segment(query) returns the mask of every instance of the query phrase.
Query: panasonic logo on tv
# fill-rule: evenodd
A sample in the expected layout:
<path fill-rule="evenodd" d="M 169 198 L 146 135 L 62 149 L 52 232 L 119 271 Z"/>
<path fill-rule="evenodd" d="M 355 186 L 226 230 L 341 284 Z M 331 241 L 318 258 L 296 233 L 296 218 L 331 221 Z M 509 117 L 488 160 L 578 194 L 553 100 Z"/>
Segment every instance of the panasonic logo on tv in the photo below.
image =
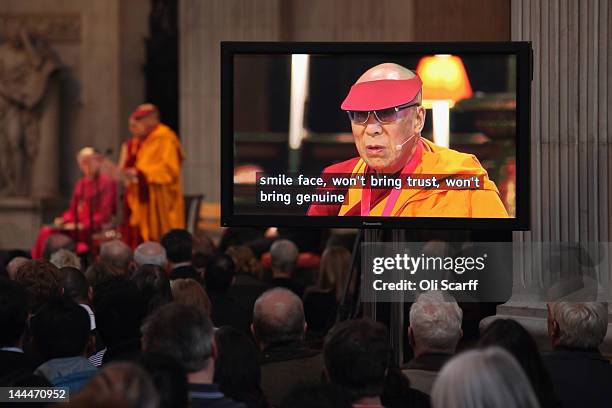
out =
<path fill-rule="evenodd" d="M 368 222 L 363 222 L 363 225 L 368 226 L 380 226 L 383 224 L 380 222 L 374 222 L 376 223 Z"/>

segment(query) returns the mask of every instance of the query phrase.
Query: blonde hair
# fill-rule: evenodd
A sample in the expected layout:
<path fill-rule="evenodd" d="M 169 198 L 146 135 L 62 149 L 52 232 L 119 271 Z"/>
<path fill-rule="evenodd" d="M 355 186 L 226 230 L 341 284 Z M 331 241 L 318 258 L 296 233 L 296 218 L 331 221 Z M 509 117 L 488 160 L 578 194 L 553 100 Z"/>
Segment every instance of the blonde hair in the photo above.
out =
<path fill-rule="evenodd" d="M 246 246 L 230 246 L 225 253 L 231 257 L 235 265 L 235 270 L 236 274 L 241 273 L 245 273 L 253 276 L 258 279 L 262 279 L 263 271 L 263 267 L 250 248 Z"/>
<path fill-rule="evenodd" d="M 175 279 L 170 282 L 173 300 L 177 303 L 195 306 L 204 312 L 208 316 L 210 316 L 212 311 L 212 305 L 209 298 L 201 284 L 191 278 L 184 279 Z"/>
<path fill-rule="evenodd" d="M 324 250 L 321 258 L 317 283 L 317 288 L 324 290 L 332 290 L 336 293 L 336 298 L 340 299 L 348 272 L 349 267 L 350 267 L 351 255 L 349 251 L 343 247 L 337 246 L 333 246 Z"/>

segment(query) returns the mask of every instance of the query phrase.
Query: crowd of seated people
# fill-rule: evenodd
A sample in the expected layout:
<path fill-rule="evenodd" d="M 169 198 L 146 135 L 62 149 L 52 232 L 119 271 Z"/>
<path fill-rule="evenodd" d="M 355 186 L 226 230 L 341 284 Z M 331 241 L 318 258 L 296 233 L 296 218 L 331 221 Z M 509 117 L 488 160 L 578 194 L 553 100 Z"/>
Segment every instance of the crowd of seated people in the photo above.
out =
<path fill-rule="evenodd" d="M 612 366 L 599 350 L 608 328 L 608 310 L 605 304 L 594 302 L 557 302 L 548 304 L 548 333 L 553 352 L 541 353 L 532 335 L 516 320 L 499 319 L 484 327 L 477 342 L 461 352 L 463 309 L 450 295 L 434 291 L 421 294 L 410 307 L 405 335 L 413 357 L 401 365 L 395 360 L 388 327 L 369 318 L 336 319 L 342 298 L 355 296 L 355 282 L 348 282 L 351 254 L 347 248 L 331 244 L 322 251 L 318 271 L 305 273 L 298 264 L 299 248 L 290 240 L 278 239 L 269 246 L 269 270 L 262 263 L 263 255 L 244 245 L 228 245 L 223 252 L 213 246 L 208 238 L 195 238 L 185 230 L 170 230 L 159 242 L 144 242 L 134 250 L 117 240 L 102 244 L 97 260 L 85 267 L 68 242 L 52 242 L 45 260 L 31 260 L 22 252 L 5 261 L 5 272 L 0 278 L 0 386 L 65 387 L 70 391 L 71 406 L 296 408 L 303 407 L 438 407 L 608 407 L 612 398 Z"/>

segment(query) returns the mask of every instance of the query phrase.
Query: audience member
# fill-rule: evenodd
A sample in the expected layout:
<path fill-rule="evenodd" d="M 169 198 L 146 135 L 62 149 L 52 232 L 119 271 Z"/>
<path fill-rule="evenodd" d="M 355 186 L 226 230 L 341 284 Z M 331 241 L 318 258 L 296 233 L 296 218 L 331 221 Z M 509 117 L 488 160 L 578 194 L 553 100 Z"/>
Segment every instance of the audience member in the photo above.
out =
<path fill-rule="evenodd" d="M 85 271 L 85 276 L 90 286 L 93 288 L 98 284 L 114 276 L 111 267 L 104 262 L 98 261 L 89 266 Z"/>
<path fill-rule="evenodd" d="M 51 234 L 46 240 L 43 247 L 43 259 L 49 261 L 52 254 L 61 249 L 65 249 L 76 253 L 76 244 L 74 240 L 68 236 L 63 234 Z"/>
<path fill-rule="evenodd" d="M 410 308 L 409 319 L 408 338 L 414 354 L 414 358 L 408 362 L 404 368 L 403 372 L 409 379 L 412 387 L 430 395 L 435 379 L 444 364 L 451 358 L 462 335 L 462 311 L 452 296 L 436 291 L 430 291 L 420 295 Z"/>
<path fill-rule="evenodd" d="M 383 407 L 382 399 L 391 357 L 391 349 L 387 330 L 382 324 L 368 319 L 358 319 L 341 322 L 331 329 L 326 339 L 324 348 L 325 372 L 330 382 L 342 388 L 346 391 L 355 407 L 360 406 L 370 406 Z M 427 397 L 420 394 L 412 401 L 406 401 L 407 406 L 427 406 Z M 388 401 L 394 404 L 396 401 Z M 424 399 L 424 403 L 420 401 Z M 388 405 L 392 407 L 396 405 Z"/>
<path fill-rule="evenodd" d="M 14 280 L 16 275 L 17 271 L 21 266 L 30 261 L 30 259 L 26 257 L 18 256 L 10 260 L 7 265 L 6 268 L 9 279 Z"/>
<path fill-rule="evenodd" d="M 324 250 L 321 258 L 317 285 L 306 289 L 304 296 L 304 308 L 306 320 L 308 327 L 308 334 L 310 338 L 322 338 L 335 323 L 337 312 L 337 308 L 343 292 L 345 283 L 345 276 L 348 276 L 348 270 L 350 266 L 351 259 L 351 255 L 349 251 L 342 247 L 332 247 Z"/>
<path fill-rule="evenodd" d="M 160 399 L 152 380 L 148 373 L 142 368 L 131 362 L 116 362 L 108 365 L 101 369 L 97 373 L 86 386 L 81 394 L 77 395 L 75 400 L 84 402 L 84 406 L 98 405 L 110 407 L 123 406 L 130 408 L 159 408 Z"/>
<path fill-rule="evenodd" d="M 201 284 L 193 279 L 175 279 L 170 282 L 171 289 L 174 302 L 186 305 L 191 305 L 196 307 L 203 311 L 206 315 L 210 317 L 212 312 L 212 306 L 209 298 Z"/>
<path fill-rule="evenodd" d="M 549 372 L 556 395 L 564 407 L 575 407 L 580 406 L 596 408 L 609 406 L 612 399 L 612 366 L 609 361 L 602 356 L 598 348 L 605 338 L 608 326 L 608 311 L 605 304 L 597 302 L 558 302 L 548 304 L 548 333 L 554 350 L 548 355 L 543 357 L 543 361 Z"/>
<path fill-rule="evenodd" d="M 162 236 L 161 243 L 165 250 L 169 261 L 169 275 L 171 280 L 179 278 L 191 278 L 200 281 L 201 279 L 196 270 L 192 264 L 192 260 L 194 248 L 193 236 L 187 230 L 181 229 L 172 229 Z"/>
<path fill-rule="evenodd" d="M 292 278 L 296 267 L 297 259 L 299 254 L 297 246 L 292 242 L 285 239 L 281 239 L 274 242 L 270 248 L 271 260 L 272 278 L 269 282 L 271 287 L 284 287 L 294 292 L 297 296 L 301 298 L 304 291 L 304 287 L 301 283 L 297 282 Z"/>
<path fill-rule="evenodd" d="M 156 265 L 148 264 L 139 267 L 131 278 L 140 292 L 144 300 L 147 310 L 147 314 L 150 313 L 160 306 L 172 301 L 172 294 L 167 274 L 162 268 Z"/>
<path fill-rule="evenodd" d="M 479 342 L 480 347 L 495 346 L 499 346 L 511 353 L 520 365 L 527 376 L 533 388 L 540 405 L 543 408 L 551 408 L 561 406 L 555 395 L 550 377 L 544 365 L 536 344 L 533 338 L 525 328 L 515 321 L 511 319 L 498 319 L 491 323 L 484 331 Z"/>
<path fill-rule="evenodd" d="M 27 260 L 31 260 L 31 255 L 29 251 L 27 251 L 16 249 L 12 249 L 5 251 L 0 251 L 0 269 L 1 271 L 3 266 L 5 272 L 8 267 L 9 263 L 16 258 L 24 258 Z M 0 275 L 0 276 L 4 275 L 5 277 L 9 273 L 4 273 Z"/>
<path fill-rule="evenodd" d="M 100 247 L 100 253 L 98 257 L 98 260 L 104 263 L 111 268 L 113 275 L 129 276 L 133 258 L 133 252 L 131 248 L 121 240 L 116 239 L 103 243 Z"/>
<path fill-rule="evenodd" d="M 167 270 L 167 258 L 165 249 L 161 244 L 152 241 L 148 241 L 139 245 L 134 252 L 134 261 L 136 268 L 146 264 L 151 264 L 160 266 L 162 269 Z"/>
<path fill-rule="evenodd" d="M 212 320 L 216 327 L 228 325 L 248 333 L 251 320 L 249 316 L 250 312 L 242 307 L 228 295 L 228 291 L 234 279 L 235 273 L 235 266 L 231 257 L 225 254 L 218 254 L 212 258 L 206 268 L 205 279 L 205 284 L 206 290 L 212 304 Z"/>
<path fill-rule="evenodd" d="M 263 273 L 262 265 L 254 255 L 250 248 L 246 246 L 231 246 L 225 253 L 231 257 L 235 265 L 235 279 L 228 292 L 228 296 L 240 305 L 244 310 L 252 311 L 256 300 L 269 286 L 261 281 Z"/>
<path fill-rule="evenodd" d="M 402 408 L 406 406 L 413 408 L 430 408 L 430 400 L 429 395 L 415 388 L 412 388 L 409 379 L 403 373 L 397 362 L 392 358 L 390 358 L 389 365 L 385 379 L 381 400 L 384 406 L 390 408 Z"/>
<path fill-rule="evenodd" d="M 96 367 L 90 363 L 86 357 L 93 348 L 93 343 L 90 334 L 90 320 L 86 311 L 71 299 L 58 297 L 49 300 L 37 314 L 30 319 L 30 328 L 34 346 L 45 362 L 36 369 L 34 373 L 44 377 L 55 387 L 68 387 L 71 394 L 76 394 L 96 374 Z"/>
<path fill-rule="evenodd" d="M 5 279 L 0 279 L 0 386 L 7 386 L 13 383 L 15 379 L 21 376 L 31 374 L 35 368 L 34 362 L 24 353 L 24 348 L 25 334 L 29 310 L 27 300 L 26 291 L 19 283 Z"/>
<path fill-rule="evenodd" d="M 151 378 L 159 396 L 160 401 L 159 408 L 185 408 L 189 407 L 188 389 L 188 384 L 185 370 L 177 360 L 169 356 L 149 353 L 145 353 L 138 363 L 147 371 Z"/>
<path fill-rule="evenodd" d="M 61 284 L 64 296 L 67 296 L 77 303 L 87 311 L 90 319 L 90 330 L 93 331 L 96 329 L 95 316 L 91 306 L 93 295 L 93 291 L 83 273 L 79 269 L 72 267 L 64 267 L 59 270 L 60 274 Z"/>
<path fill-rule="evenodd" d="M 64 249 L 60 249 L 51 255 L 50 262 L 60 269 L 64 267 L 70 267 L 80 269 L 81 265 L 81 261 L 77 254 L 71 251 Z"/>
<path fill-rule="evenodd" d="M 147 317 L 142 327 L 142 343 L 144 352 L 166 355 L 178 360 L 186 371 L 189 384 L 191 406 L 195 408 L 208 407 L 244 408 L 245 406 L 226 397 L 213 382 L 217 354 L 212 323 L 203 311 L 195 307 L 175 303 L 171 303 L 161 307 Z"/>
<path fill-rule="evenodd" d="M 215 370 L 214 381 L 225 395 L 239 402 L 245 403 L 248 408 L 265 408 L 270 407 L 261 389 L 261 372 L 259 363 L 257 359 L 258 350 L 252 340 L 243 332 L 226 325 L 215 332 L 215 336 L 218 352 L 217 358 L 215 362 Z"/>
<path fill-rule="evenodd" d="M 323 361 L 320 353 L 309 348 L 304 341 L 306 326 L 302 302 L 300 298 L 288 289 L 282 288 L 274 288 L 267 291 L 259 297 L 255 303 L 253 314 L 252 332 L 261 352 L 262 389 L 270 404 L 277 406 L 293 387 L 299 384 L 313 384 L 320 383 L 323 366 Z"/>
<path fill-rule="evenodd" d="M 135 284 L 124 277 L 113 277 L 103 281 L 94 287 L 94 296 L 93 303 L 98 331 L 106 347 L 101 361 L 105 364 L 111 361 L 120 360 L 137 360 L 140 356 L 140 333 L 139 329 L 146 312 L 146 306 L 143 298 Z"/>
<path fill-rule="evenodd" d="M 203 281 L 206 266 L 210 260 L 216 253 L 216 249 L 214 244 L 210 237 L 201 232 L 199 235 L 194 236 L 194 250 L 192 258 L 192 264 Z"/>
<path fill-rule="evenodd" d="M 33 260 L 26 263 L 19 268 L 15 277 L 15 281 L 21 284 L 26 290 L 31 313 L 36 314 L 40 309 L 50 298 L 61 295 L 61 289 L 59 269 L 49 262 L 44 260 Z"/>
<path fill-rule="evenodd" d="M 332 384 L 320 384 L 318 385 L 309 385 L 298 387 L 292 391 L 285 397 L 280 405 L 280 408 L 352 408 L 351 400 L 344 390 Z"/>
<path fill-rule="evenodd" d="M 460 408 L 491 407 L 518 408 L 538 408 L 539 404 L 524 372 L 514 358 L 506 351 L 498 347 L 492 347 L 482 350 L 475 350 L 464 352 L 453 358 L 442 368 L 434 384 L 431 395 L 433 408 Z"/>

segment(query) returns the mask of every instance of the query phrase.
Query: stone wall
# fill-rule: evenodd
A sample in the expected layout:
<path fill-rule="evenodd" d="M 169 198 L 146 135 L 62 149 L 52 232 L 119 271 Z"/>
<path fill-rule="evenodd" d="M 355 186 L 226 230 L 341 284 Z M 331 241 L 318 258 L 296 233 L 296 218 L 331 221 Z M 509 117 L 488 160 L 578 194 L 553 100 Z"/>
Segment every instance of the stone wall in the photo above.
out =
<path fill-rule="evenodd" d="M 122 139 L 127 135 L 127 117 L 131 109 L 144 99 L 144 77 L 142 71 L 144 64 L 144 38 L 147 34 L 148 26 L 149 0 L 117 0 L 7 0 L 0 3 L 0 19 L 17 19 L 27 21 L 30 26 L 40 27 L 43 34 L 50 33 L 48 40 L 52 49 L 56 51 L 63 65 L 61 80 L 60 178 L 59 183 L 64 194 L 69 193 L 78 177 L 78 171 L 74 158 L 76 151 L 86 145 L 92 145 L 104 152 L 111 150 L 116 155 Z"/>
<path fill-rule="evenodd" d="M 59 106 L 54 107 L 59 113 L 58 142 L 40 144 L 39 159 L 34 162 L 34 176 L 33 187 L 37 192 L 36 197 L 20 197 L 3 200 L 0 204 L 0 248 L 28 248 L 34 241 L 35 235 L 41 223 L 50 221 L 64 205 L 79 175 L 75 154 L 83 146 L 90 145 L 116 158 L 122 141 L 127 135 L 127 117 L 136 104 L 142 103 L 145 93 L 143 68 L 145 63 L 144 39 L 148 34 L 148 21 L 150 0 L 5 0 L 0 2 L 0 26 L 7 21 L 17 21 L 31 33 L 45 39 L 62 64 L 57 76 Z"/>

